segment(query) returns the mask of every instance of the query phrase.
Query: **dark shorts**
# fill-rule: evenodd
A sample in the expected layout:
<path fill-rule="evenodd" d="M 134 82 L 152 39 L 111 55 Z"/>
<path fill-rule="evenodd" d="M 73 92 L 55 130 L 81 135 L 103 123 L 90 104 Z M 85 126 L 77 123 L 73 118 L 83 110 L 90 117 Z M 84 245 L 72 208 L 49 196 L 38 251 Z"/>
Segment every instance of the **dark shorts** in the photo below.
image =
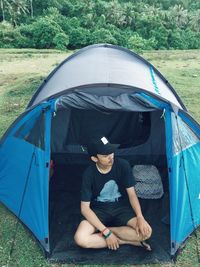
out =
<path fill-rule="evenodd" d="M 102 223 L 107 226 L 122 226 L 127 225 L 128 221 L 133 218 L 137 216 L 128 202 L 122 200 L 122 201 L 102 203 L 97 202 L 91 204 L 91 208 L 95 213 Z"/>

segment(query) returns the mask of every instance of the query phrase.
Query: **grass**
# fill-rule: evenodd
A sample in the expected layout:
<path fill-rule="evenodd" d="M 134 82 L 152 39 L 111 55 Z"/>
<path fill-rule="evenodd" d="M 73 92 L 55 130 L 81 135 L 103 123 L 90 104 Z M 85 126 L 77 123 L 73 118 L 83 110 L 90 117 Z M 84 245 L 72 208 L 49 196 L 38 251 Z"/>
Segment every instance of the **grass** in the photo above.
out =
<path fill-rule="evenodd" d="M 30 98 L 41 83 L 44 78 L 62 61 L 71 53 L 64 53 L 59 51 L 55 51 L 26 49 L 21 50 L 7 49 L 0 49 L 0 57 L 1 61 L 0 70 L 0 119 L 0 137 L 4 132 L 5 130 L 11 123 L 25 108 L 29 102 Z"/>
<path fill-rule="evenodd" d="M 57 51 L 53 50 L 15 49 L 0 49 L 0 57 L 1 61 L 0 70 L 0 137 L 9 126 L 26 107 L 31 97 L 42 81 L 53 69 L 71 53 Z M 194 50 L 192 51 L 161 51 L 145 52 L 142 56 L 151 62 L 168 80 L 174 87 L 193 117 L 200 123 L 200 108 L 199 104 L 200 82 L 200 50 Z M 13 241 L 13 237 L 16 232 L 16 218 L 4 206 L 0 204 L 0 267 L 6 266 L 13 267 L 48 267 L 69 266 L 67 265 L 51 264 L 44 259 L 41 249 L 31 234 L 23 225 L 19 223 L 12 256 L 9 260 L 9 254 Z M 196 248 L 197 241 L 200 248 L 200 233 L 198 230 L 198 239 L 193 235 L 188 239 L 184 248 L 178 255 L 176 264 L 146 265 L 146 267 L 154 267 L 161 266 L 165 267 L 174 266 L 198 266 Z"/>
<path fill-rule="evenodd" d="M 159 70 L 175 89 L 178 94 L 182 100 L 192 116 L 200 123 L 199 108 L 199 100 L 198 96 L 200 92 L 200 50 L 189 50 L 187 51 L 161 51 L 157 52 L 145 53 L 143 56 L 151 62 Z"/>

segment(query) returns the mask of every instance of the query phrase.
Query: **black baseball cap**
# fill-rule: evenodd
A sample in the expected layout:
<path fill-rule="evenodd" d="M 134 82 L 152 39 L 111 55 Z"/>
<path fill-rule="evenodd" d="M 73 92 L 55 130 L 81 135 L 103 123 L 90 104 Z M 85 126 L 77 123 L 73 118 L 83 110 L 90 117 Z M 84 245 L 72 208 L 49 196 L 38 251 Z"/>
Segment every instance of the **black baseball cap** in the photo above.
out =
<path fill-rule="evenodd" d="M 120 145 L 118 144 L 111 144 L 105 136 L 95 139 L 92 140 L 91 143 L 89 143 L 87 147 L 88 151 L 88 154 L 91 156 L 96 156 L 98 154 L 104 155 L 108 155 L 114 153 L 116 150 Z"/>

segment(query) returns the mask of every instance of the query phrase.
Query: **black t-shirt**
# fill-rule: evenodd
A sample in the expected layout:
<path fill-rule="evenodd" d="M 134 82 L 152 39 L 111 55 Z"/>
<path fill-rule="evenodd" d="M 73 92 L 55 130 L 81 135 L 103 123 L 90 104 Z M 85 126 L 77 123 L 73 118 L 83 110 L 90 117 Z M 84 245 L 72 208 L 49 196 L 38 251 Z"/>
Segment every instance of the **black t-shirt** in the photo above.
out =
<path fill-rule="evenodd" d="M 97 168 L 94 162 L 84 171 L 83 178 L 81 194 L 81 201 L 89 202 L 91 201 L 110 202 L 114 202 L 120 199 L 127 199 L 128 197 L 126 190 L 126 188 L 129 188 L 135 185 L 135 180 L 133 176 L 131 168 L 128 162 L 123 159 L 115 158 L 112 168 L 107 174 L 101 174 L 97 169 Z"/>

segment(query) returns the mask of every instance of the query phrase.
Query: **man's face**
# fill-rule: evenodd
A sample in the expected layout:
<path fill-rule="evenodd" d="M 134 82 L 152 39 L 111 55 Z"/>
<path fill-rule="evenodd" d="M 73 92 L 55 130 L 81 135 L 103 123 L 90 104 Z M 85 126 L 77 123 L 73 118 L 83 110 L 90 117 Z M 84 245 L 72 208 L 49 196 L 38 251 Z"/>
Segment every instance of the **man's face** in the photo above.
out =
<path fill-rule="evenodd" d="M 96 162 L 104 166 L 112 166 L 114 162 L 114 153 L 110 153 L 112 154 L 106 155 L 97 154 L 96 158 L 99 160 Z"/>

